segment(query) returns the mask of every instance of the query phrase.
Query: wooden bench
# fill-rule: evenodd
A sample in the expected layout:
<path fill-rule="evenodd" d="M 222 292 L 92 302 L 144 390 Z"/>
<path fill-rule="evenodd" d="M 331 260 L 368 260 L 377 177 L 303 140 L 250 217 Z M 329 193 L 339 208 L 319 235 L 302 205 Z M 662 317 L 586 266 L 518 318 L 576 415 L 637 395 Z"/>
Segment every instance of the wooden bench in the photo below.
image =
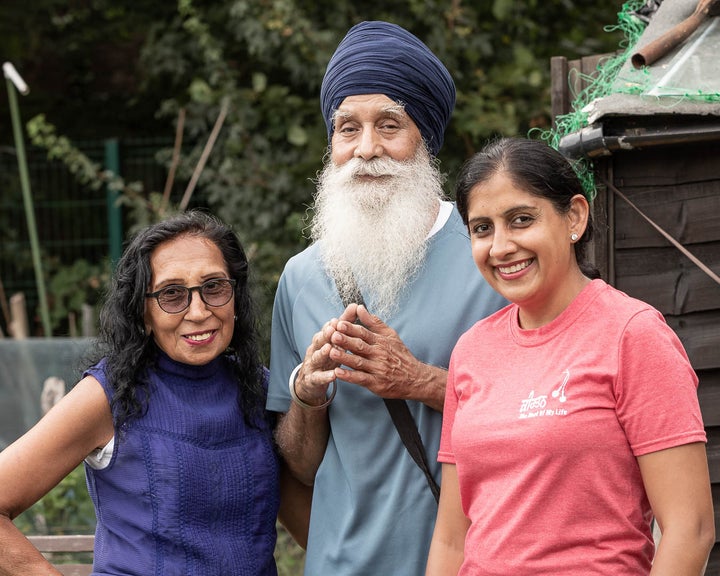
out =
<path fill-rule="evenodd" d="M 92 560 L 85 563 L 55 563 L 52 554 L 63 553 L 93 552 L 94 540 L 94 535 L 36 535 L 27 537 L 53 564 L 64 576 L 89 576 L 92 572 Z"/>

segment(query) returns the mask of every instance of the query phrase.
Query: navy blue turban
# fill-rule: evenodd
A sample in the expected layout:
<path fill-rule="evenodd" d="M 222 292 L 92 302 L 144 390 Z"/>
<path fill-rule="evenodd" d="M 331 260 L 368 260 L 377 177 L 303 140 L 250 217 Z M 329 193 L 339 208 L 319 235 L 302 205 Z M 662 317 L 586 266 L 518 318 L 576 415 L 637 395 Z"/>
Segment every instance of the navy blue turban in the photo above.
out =
<path fill-rule="evenodd" d="M 327 67 L 321 88 L 320 101 L 330 140 L 333 132 L 333 113 L 347 96 L 366 94 L 383 94 L 395 101 L 403 103 L 407 112 L 418 127 L 432 154 L 437 155 L 443 143 L 444 133 L 454 108 L 456 95 L 453 81 L 447 69 L 425 44 L 412 34 L 397 25 L 380 21 L 366 21 L 353 26 L 338 46 Z"/>

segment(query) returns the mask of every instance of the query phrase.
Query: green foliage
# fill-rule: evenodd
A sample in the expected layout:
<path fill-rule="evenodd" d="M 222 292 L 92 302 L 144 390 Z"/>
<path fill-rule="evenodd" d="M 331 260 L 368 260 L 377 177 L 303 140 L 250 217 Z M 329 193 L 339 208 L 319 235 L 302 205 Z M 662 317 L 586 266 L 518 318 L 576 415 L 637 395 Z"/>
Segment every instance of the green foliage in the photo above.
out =
<path fill-rule="evenodd" d="M 310 178 L 319 170 L 326 143 L 325 127 L 318 108 L 318 91 L 325 64 L 340 39 L 352 24 L 363 19 L 385 19 L 404 25 L 428 43 L 449 68 L 458 86 L 458 106 L 441 155 L 445 169 L 453 175 L 459 164 L 495 134 L 523 134 L 532 128 L 550 126 L 549 58 L 560 53 L 571 57 L 614 49 L 620 36 L 605 35 L 602 27 L 615 21 L 618 7 L 601 3 L 579 6 L 566 0 L 535 1 L 497 0 L 492 3 L 448 3 L 411 0 L 383 2 L 309 2 L 297 0 L 238 0 L 220 3 L 181 0 L 174 24 L 153 31 L 143 49 L 143 65 L 149 79 L 170 79 L 172 96 L 164 101 L 160 114 L 171 120 L 182 106 L 188 109 L 187 133 L 195 147 L 186 157 L 185 176 L 196 161 L 222 97 L 233 102 L 220 139 L 199 183 L 208 203 L 224 219 L 237 225 L 245 239 L 274 242 L 291 253 L 303 247 L 297 228 L 287 227 L 312 199 L 313 187 Z M 172 51 L 172 71 L 166 57 Z"/>
<path fill-rule="evenodd" d="M 93 162 L 66 137 L 58 134 L 55 126 L 48 122 L 42 113 L 27 122 L 27 131 L 32 144 L 46 150 L 48 160 L 62 162 L 79 183 L 94 190 L 106 187 L 116 192 L 119 203 L 128 209 L 129 233 L 139 226 L 144 226 L 159 219 L 174 210 L 174 206 L 165 206 L 159 193 L 145 194 L 141 182 L 126 183 L 121 177 Z M 58 258 L 45 254 L 44 268 L 48 278 L 48 301 L 52 330 L 66 334 L 76 332 L 77 325 L 69 327 L 70 317 L 81 318 L 83 304 L 97 306 L 109 282 L 110 272 L 109 261 L 91 263 L 82 258 L 68 265 L 63 265 Z"/>
<path fill-rule="evenodd" d="M 82 317 L 82 308 L 84 304 L 94 306 L 98 303 L 108 283 L 109 277 L 109 266 L 107 262 L 97 265 L 91 264 L 84 259 L 80 259 L 68 266 L 50 266 L 48 271 L 50 278 L 48 285 L 50 316 L 51 323 L 54 331 L 63 325 L 71 315 L 75 317 L 76 321 Z M 74 332 L 73 329 L 68 328 L 68 332 Z"/>
<path fill-rule="evenodd" d="M 135 229 L 157 221 L 164 216 L 178 209 L 174 206 L 164 204 L 161 193 L 153 192 L 146 193 L 141 182 L 127 182 L 120 176 L 92 161 L 65 136 L 57 134 L 57 128 L 47 121 L 45 115 L 40 114 L 27 122 L 28 135 L 33 145 L 46 150 L 48 160 L 57 160 L 63 163 L 79 183 L 95 190 L 105 187 L 117 193 L 117 202 L 127 208 L 130 224 L 127 233 L 132 233 Z"/>
<path fill-rule="evenodd" d="M 59 160 L 63 162 L 79 182 L 96 190 L 100 188 L 108 179 L 109 173 L 103 172 L 98 164 L 91 161 L 88 157 L 75 147 L 67 137 L 58 135 L 54 126 L 46 121 L 45 115 L 41 114 L 30 120 L 26 126 L 29 137 L 32 143 L 47 150 L 47 160 Z"/>
<path fill-rule="evenodd" d="M 292 539 L 292 538 L 282 525 L 277 523 L 277 541 L 275 551 L 275 556 L 278 572 L 278 576 L 301 576 L 303 573 L 305 553 Z"/>
<path fill-rule="evenodd" d="M 88 493 L 85 479 L 84 466 L 81 464 L 76 468 L 42 499 L 15 519 L 14 523 L 24 534 L 68 534 L 79 533 L 86 534 L 93 533 L 96 521 L 93 505 Z"/>
<path fill-rule="evenodd" d="M 570 58 L 615 50 L 622 37 L 621 31 L 604 28 L 615 23 L 620 3 L 577 4 L 566 0 L 496 0 L 486 3 L 445 2 L 421 0 L 370 0 L 364 2 L 309 0 L 179 0 L 175 5 L 147 0 L 139 3 L 94 1 L 83 7 L 61 11 L 50 2 L 41 2 L 56 28 L 71 36 L 74 47 L 65 49 L 67 56 L 78 56 L 78 50 L 101 42 L 102 30 L 116 32 L 118 42 L 142 39 L 134 59 L 117 68 L 132 71 L 136 79 L 133 101 L 158 102 L 154 123 L 165 123 L 169 134 L 183 111 L 182 152 L 174 180 L 181 185 L 191 180 L 225 101 L 229 106 L 222 127 L 199 177 L 192 205 L 205 205 L 235 228 L 252 257 L 264 330 L 268 330 L 272 295 L 284 262 L 307 244 L 303 232 L 314 189 L 312 179 L 321 167 L 327 144 L 326 129 L 319 110 L 318 93 L 325 65 L 345 31 L 359 20 L 382 19 L 402 24 L 426 42 L 448 67 L 457 85 L 457 106 L 439 158 L 448 176 L 447 190 L 449 194 L 460 163 L 495 135 L 527 134 L 530 129 L 548 130 L 550 126 L 549 58 L 561 54 Z M 146 191 L 137 183 L 128 184 L 80 155 L 67 137 L 59 136 L 41 114 L 27 125 L 33 142 L 46 148 L 50 157 L 62 159 L 81 182 L 118 189 L 120 203 L 125 207 L 129 231 L 175 211 L 180 198 L 164 199 L 159 191 Z M 100 24 L 99 30 L 82 32 L 82 26 L 94 17 Z M 159 158 L 169 168 L 171 152 L 160 153 Z"/>

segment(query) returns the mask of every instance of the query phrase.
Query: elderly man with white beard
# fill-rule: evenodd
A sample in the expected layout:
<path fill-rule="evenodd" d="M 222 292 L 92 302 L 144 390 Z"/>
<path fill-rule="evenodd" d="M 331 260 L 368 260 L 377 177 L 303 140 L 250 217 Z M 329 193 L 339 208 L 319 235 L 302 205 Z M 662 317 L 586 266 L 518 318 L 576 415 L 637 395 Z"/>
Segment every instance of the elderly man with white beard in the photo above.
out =
<path fill-rule="evenodd" d="M 477 275 L 466 230 L 453 204 L 444 199 L 443 180 L 436 158 L 455 104 L 455 86 L 446 68 L 421 41 L 401 27 L 383 22 L 363 22 L 351 28 L 328 64 L 320 94 L 330 145 L 327 163 L 319 175 L 311 228 L 313 244 L 288 261 L 278 286 L 273 313 L 268 409 L 282 413 L 276 432 L 278 446 L 292 474 L 303 484 L 314 488 L 304 573 L 309 576 L 413 576 L 423 574 L 438 505 L 429 484 L 441 481 L 437 457 L 448 362 L 456 339 L 478 320 L 494 312 L 507 303 Z M 402 441 L 385 401 L 406 405 L 419 433 L 420 450 L 431 478 L 425 476 Z"/>

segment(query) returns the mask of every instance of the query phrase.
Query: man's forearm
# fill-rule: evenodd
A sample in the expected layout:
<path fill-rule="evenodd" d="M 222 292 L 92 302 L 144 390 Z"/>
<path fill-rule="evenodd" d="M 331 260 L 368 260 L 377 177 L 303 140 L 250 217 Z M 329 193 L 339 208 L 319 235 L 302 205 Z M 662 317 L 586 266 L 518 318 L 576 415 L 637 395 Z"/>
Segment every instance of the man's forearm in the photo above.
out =
<path fill-rule="evenodd" d="M 418 380 L 413 388 L 420 394 L 416 397 L 411 395 L 411 399 L 420 401 L 438 412 L 442 412 L 444 407 L 444 400 L 447 382 L 447 370 L 426 364 L 422 364 Z"/>
<path fill-rule="evenodd" d="M 275 436 L 280 451 L 290 470 L 295 477 L 306 485 L 314 484 L 315 475 L 324 456 L 329 436 L 329 425 L 327 409 L 315 411 L 305 409 L 292 402 L 289 411 L 281 417 L 276 429 Z"/>

